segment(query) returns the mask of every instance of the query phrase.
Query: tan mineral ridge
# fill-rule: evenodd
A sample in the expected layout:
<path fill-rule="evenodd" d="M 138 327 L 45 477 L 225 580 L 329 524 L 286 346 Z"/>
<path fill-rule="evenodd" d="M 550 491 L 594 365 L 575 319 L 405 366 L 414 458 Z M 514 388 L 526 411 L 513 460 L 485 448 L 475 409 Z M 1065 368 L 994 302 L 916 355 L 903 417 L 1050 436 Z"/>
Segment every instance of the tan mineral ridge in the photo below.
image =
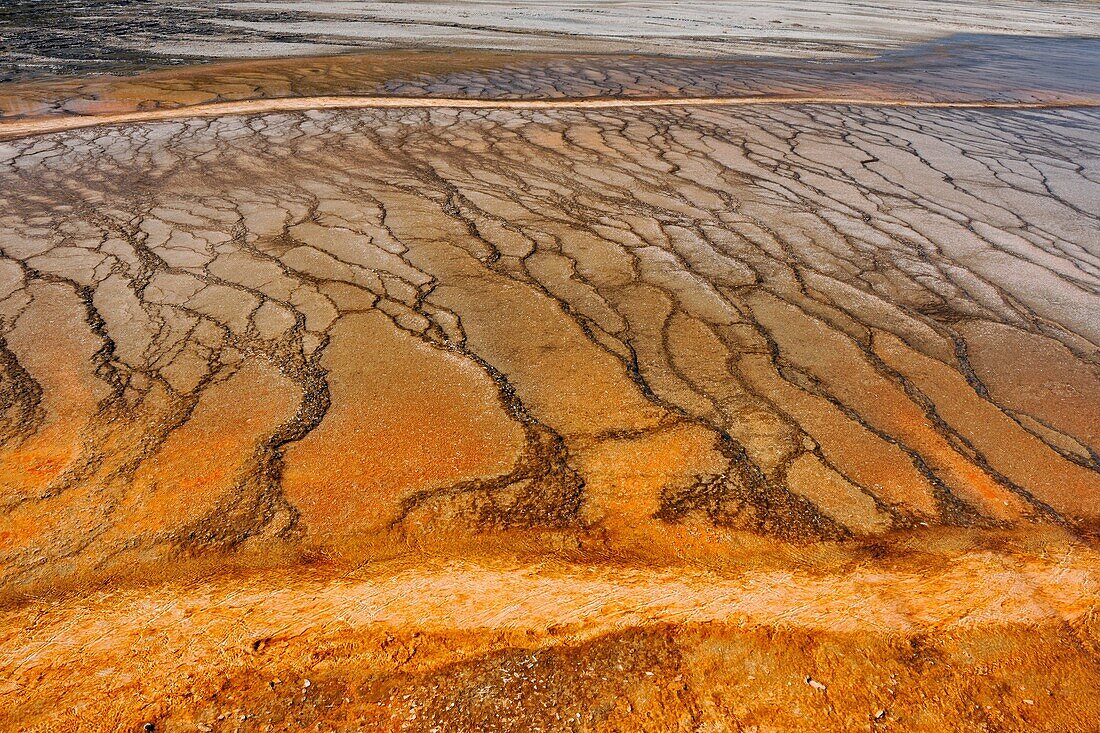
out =
<path fill-rule="evenodd" d="M 3 91 L 0 152 L 0 729 L 15 731 L 301 731 L 1100 731 L 1100 96 L 1090 87 L 1017 87 L 1001 78 L 942 86 L 863 78 L 844 87 L 836 69 L 795 74 L 785 67 L 649 57 L 431 56 L 406 52 L 198 67 L 129 77 L 10 84 Z"/>

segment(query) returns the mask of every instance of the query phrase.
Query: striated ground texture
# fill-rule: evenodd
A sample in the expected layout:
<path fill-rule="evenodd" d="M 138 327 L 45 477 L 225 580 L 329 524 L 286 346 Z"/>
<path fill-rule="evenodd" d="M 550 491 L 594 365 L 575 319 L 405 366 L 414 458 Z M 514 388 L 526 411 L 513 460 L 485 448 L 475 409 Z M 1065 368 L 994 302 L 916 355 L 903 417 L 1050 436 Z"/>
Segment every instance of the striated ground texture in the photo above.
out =
<path fill-rule="evenodd" d="M 961 36 L 858 61 L 406 51 L 209 65 L 124 76 L 18 80 L 0 85 L 0 731 L 1070 731 L 1100 731 L 1100 40 Z"/>

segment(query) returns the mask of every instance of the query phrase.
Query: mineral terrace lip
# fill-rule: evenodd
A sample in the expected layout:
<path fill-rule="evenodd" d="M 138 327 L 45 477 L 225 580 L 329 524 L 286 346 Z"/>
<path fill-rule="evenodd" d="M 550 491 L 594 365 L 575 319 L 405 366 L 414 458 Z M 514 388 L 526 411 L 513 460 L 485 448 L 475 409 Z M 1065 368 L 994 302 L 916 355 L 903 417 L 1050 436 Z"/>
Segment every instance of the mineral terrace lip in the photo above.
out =
<path fill-rule="evenodd" d="M 199 104 L 175 108 L 113 114 L 59 116 L 6 122 L 0 122 L 0 139 L 52 133 L 94 126 L 127 124 L 230 115 L 250 115 L 317 110 L 394 109 L 550 110 L 598 110 L 679 107 L 722 107 L 778 105 L 799 106 L 835 106 L 962 110 L 1028 110 L 1089 108 L 1100 107 L 1100 100 L 1080 99 L 1061 101 L 1043 101 L 917 100 L 790 95 L 783 96 L 541 99 L 483 99 L 428 97 L 298 97 Z"/>

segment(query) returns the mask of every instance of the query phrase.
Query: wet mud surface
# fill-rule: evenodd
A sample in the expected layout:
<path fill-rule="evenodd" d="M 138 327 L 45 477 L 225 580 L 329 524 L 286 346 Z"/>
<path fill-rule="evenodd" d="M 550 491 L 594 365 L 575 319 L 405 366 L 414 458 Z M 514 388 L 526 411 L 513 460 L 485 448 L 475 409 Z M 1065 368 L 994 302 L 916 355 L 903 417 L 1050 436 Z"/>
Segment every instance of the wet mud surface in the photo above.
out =
<path fill-rule="evenodd" d="M 380 54 L 206 66 L 127 77 L 21 82 L 1 93 L 9 132 L 0 143 L 0 728 L 7 730 L 215 730 L 1092 731 L 1100 717 L 1100 428 L 1100 123 L 1092 40 L 1071 40 L 1051 59 L 1077 57 L 1085 67 L 1050 84 L 1027 58 L 1028 43 L 950 69 L 959 40 L 891 55 L 877 67 L 838 63 L 798 73 L 784 63 L 594 56 Z M 334 109 L 308 101 L 327 95 L 404 97 L 423 106 Z M 550 101 L 548 105 L 460 108 L 447 99 Z M 36 127 L 76 114 L 103 124 L 60 132 Z M 662 99 L 661 107 L 587 106 L 577 100 Z M 782 95 L 858 95 L 861 103 L 781 101 Z M 198 113 L 187 106 L 248 101 L 234 113 Z M 768 103 L 700 103 L 701 97 L 757 95 Z M 102 115 L 145 111 L 164 117 L 120 123 Z M 311 108 L 277 109 L 280 98 Z"/>

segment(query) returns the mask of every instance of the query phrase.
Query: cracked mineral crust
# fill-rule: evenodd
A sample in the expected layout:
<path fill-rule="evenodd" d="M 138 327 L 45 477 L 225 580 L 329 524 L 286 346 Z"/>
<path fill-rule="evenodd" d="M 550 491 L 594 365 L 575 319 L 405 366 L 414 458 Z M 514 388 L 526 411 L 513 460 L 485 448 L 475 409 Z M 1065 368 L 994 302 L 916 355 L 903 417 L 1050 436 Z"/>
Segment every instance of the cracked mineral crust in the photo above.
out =
<path fill-rule="evenodd" d="M 794 22 L 834 44 L 818 63 L 790 60 L 822 48 L 779 45 L 766 60 L 683 39 L 680 56 L 596 54 L 587 38 L 626 22 L 616 15 L 595 31 L 537 29 L 512 52 L 405 50 L 133 71 L 164 59 L 112 55 L 114 76 L 77 76 L 107 59 L 72 59 L 68 74 L 0 82 L 0 729 L 15 731 L 1070 731 L 1100 731 L 1100 86 L 1100 41 L 1084 32 L 1100 15 L 1089 3 L 1057 3 L 1073 33 L 1002 36 L 1049 11 L 1027 2 L 966 20 L 989 34 L 953 36 L 931 19 L 916 40 L 883 26 L 874 58 L 850 59 L 847 36 Z M 317 32 L 299 3 L 247 3 L 217 21 L 260 37 L 287 22 L 287 37 L 357 45 L 365 31 L 332 8 Z M 6 64 L 29 69 L 53 34 L 16 21 Z M 821 23 L 861 23 L 862 3 L 806 3 Z M 691 2 L 667 22 L 690 30 L 703 12 Z M 581 45 L 546 54 L 553 32 Z M 491 17 L 481 31 L 503 34 L 513 20 Z"/>

